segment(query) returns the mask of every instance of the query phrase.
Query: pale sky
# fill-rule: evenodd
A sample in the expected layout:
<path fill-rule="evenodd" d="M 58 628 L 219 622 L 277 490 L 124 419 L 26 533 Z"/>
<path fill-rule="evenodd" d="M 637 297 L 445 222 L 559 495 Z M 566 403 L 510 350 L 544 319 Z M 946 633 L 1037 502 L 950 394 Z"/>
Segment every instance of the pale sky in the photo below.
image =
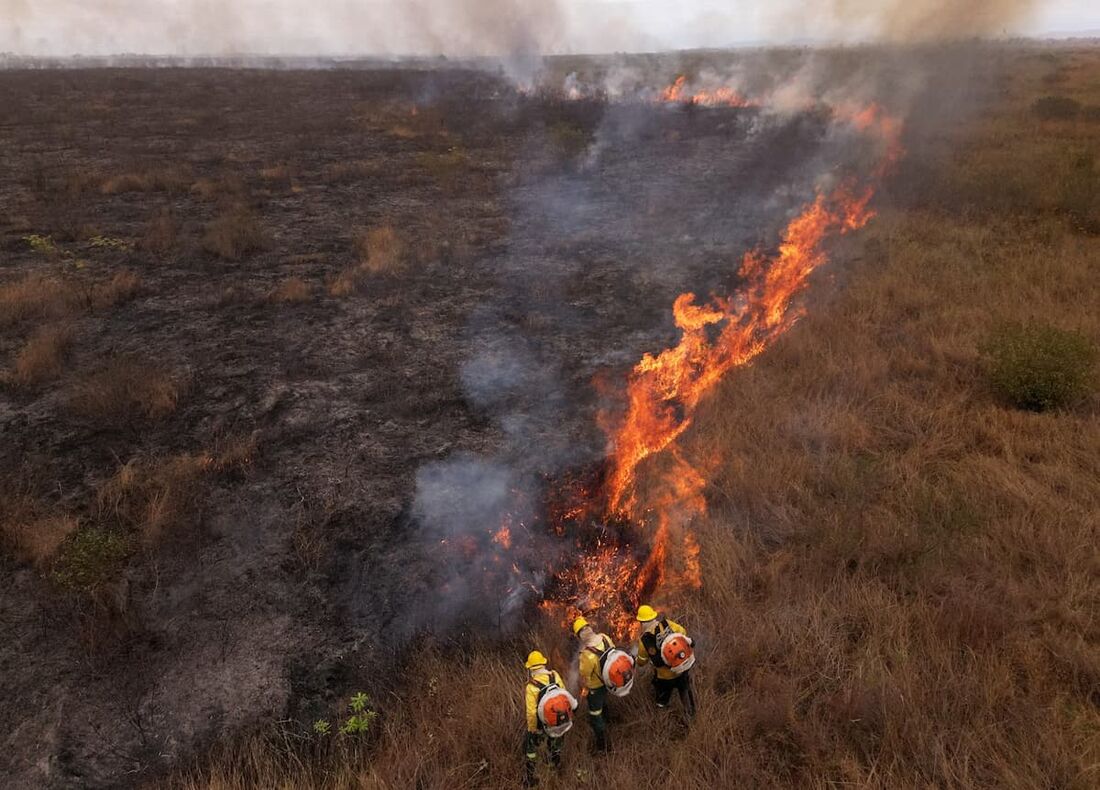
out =
<path fill-rule="evenodd" d="M 903 38 L 928 35 L 926 22 L 956 34 L 953 17 L 970 17 L 974 8 L 984 7 L 986 18 L 979 24 L 983 33 L 1036 35 L 1100 30 L 1100 0 L 829 0 L 771 0 L 765 3 L 710 0 L 557 0 L 468 0 L 0 0 L 0 51 L 28 55 L 113 54 L 313 54 L 354 55 L 439 54 L 497 54 L 506 49 L 582 52 L 728 46 L 748 42 L 779 42 L 805 39 L 850 41 L 881 37 Z M 1000 8 L 1030 6 L 1030 10 L 1003 23 Z M 843 19 L 829 9 L 846 9 Z"/>

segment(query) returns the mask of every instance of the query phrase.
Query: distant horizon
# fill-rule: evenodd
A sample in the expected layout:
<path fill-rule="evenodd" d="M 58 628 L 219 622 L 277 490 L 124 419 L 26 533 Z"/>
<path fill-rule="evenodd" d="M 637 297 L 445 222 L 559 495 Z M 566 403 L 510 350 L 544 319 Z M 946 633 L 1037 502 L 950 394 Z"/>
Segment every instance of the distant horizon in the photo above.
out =
<path fill-rule="evenodd" d="M 653 0 L 359 0 L 318 4 L 300 0 L 85 0 L 0 0 L 0 52 L 19 57 L 108 57 L 131 54 L 159 57 L 271 56 L 276 57 L 447 57 L 632 53 L 800 45 L 838 46 L 879 41 L 902 42 L 972 38 L 1052 40 L 1100 37 L 1100 5 L 1092 0 L 971 0 L 963 6 L 952 0 L 848 0 L 841 4 L 808 3 L 803 0 L 781 0 L 765 5 L 714 0 L 684 0 L 674 6 Z"/>

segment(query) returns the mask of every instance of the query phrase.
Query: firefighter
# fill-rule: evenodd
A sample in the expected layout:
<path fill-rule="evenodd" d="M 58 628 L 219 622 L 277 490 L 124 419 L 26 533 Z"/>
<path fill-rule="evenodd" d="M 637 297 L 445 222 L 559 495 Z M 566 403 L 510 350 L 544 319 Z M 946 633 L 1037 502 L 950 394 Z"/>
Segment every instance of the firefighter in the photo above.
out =
<path fill-rule="evenodd" d="M 594 734 L 596 750 L 605 752 L 610 748 L 607 733 L 605 708 L 607 701 L 608 691 L 601 674 L 600 657 L 615 645 L 606 634 L 596 632 L 584 617 L 577 617 L 573 624 L 573 633 L 580 643 L 579 660 L 578 658 L 580 678 L 587 695 L 588 720 Z"/>
<path fill-rule="evenodd" d="M 636 618 L 641 625 L 641 632 L 638 643 L 637 665 L 652 663 L 655 669 L 653 681 L 656 703 L 659 709 L 668 708 L 674 690 L 678 693 L 689 721 L 695 714 L 695 704 L 690 675 L 690 671 L 695 662 L 694 643 L 681 625 L 669 619 L 649 605 L 641 605 Z"/>
<path fill-rule="evenodd" d="M 545 741 L 547 745 L 548 763 L 559 771 L 561 767 L 564 734 L 572 725 L 573 712 L 579 703 L 566 689 L 559 673 L 548 668 L 546 657 L 536 649 L 528 655 L 525 665 L 528 672 L 528 679 L 525 688 L 525 708 L 527 729 L 524 742 L 525 770 L 525 786 L 530 787 L 537 785 L 537 768 L 539 747 Z"/>

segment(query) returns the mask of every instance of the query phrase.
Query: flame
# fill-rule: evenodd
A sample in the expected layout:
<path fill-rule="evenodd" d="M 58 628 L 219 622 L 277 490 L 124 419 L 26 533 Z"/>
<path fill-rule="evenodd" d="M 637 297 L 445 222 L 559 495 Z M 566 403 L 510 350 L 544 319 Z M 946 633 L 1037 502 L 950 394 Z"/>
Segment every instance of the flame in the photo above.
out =
<path fill-rule="evenodd" d="M 824 245 L 831 237 L 860 229 L 873 218 L 874 186 L 850 180 L 831 190 L 821 191 L 788 225 L 773 256 L 755 250 L 744 255 L 737 273 L 744 284 L 736 298 L 714 298 L 701 304 L 694 293 L 682 293 L 673 304 L 673 317 L 681 334 L 678 344 L 657 354 L 645 354 L 626 382 L 626 412 L 616 424 L 603 415 L 600 424 L 610 426 L 605 521 L 626 521 L 651 534 L 649 554 L 623 576 L 622 560 L 615 566 L 605 554 L 593 567 L 583 561 L 574 572 L 581 577 L 573 582 L 588 592 L 588 602 L 611 610 L 610 623 L 623 630 L 631 624 L 621 611 L 631 609 L 659 589 L 663 595 L 702 586 L 700 547 L 691 527 L 693 520 L 706 513 L 706 472 L 686 461 L 676 442 L 692 424 L 699 404 L 730 371 L 750 363 L 792 327 L 804 313 L 794 300 L 808 285 L 811 275 L 829 260 Z M 838 108 L 834 116 L 878 141 L 883 151 L 871 174 L 873 182 L 884 176 L 903 156 L 900 121 L 873 105 L 862 109 Z M 662 95 L 667 100 L 682 100 L 685 82 L 682 77 Z M 641 464 L 654 464 L 657 474 L 647 474 L 645 491 L 638 485 Z M 618 568 L 610 579 L 607 567 Z"/>
<path fill-rule="evenodd" d="M 505 522 L 493 536 L 492 541 L 505 550 L 511 549 L 512 545 L 512 537 L 509 525 Z"/>
<path fill-rule="evenodd" d="M 711 91 L 701 90 L 690 94 L 687 89 L 687 79 L 686 75 L 681 75 L 658 95 L 661 101 L 667 103 L 680 103 L 706 107 L 750 107 L 759 106 L 757 102 L 748 99 L 732 88 L 723 86 Z"/>
<path fill-rule="evenodd" d="M 643 356 L 627 377 L 621 413 L 601 412 L 598 422 L 607 436 L 607 456 L 601 468 L 547 481 L 545 501 L 533 508 L 517 490 L 514 512 L 538 513 L 540 532 L 555 541 L 558 557 L 546 559 L 540 572 L 521 571 L 515 557 L 528 569 L 534 567 L 536 548 L 528 539 L 533 527 L 506 514 L 482 536 L 496 554 L 495 563 L 509 570 L 509 592 L 535 590 L 541 594 L 540 610 L 565 625 L 582 613 L 623 636 L 634 628 L 633 611 L 639 604 L 701 588 L 703 581 L 700 545 L 692 527 L 707 513 L 706 486 L 713 470 L 687 459 L 677 442 L 692 425 L 699 405 L 732 370 L 746 366 L 783 336 L 805 313 L 797 298 L 808 286 L 812 275 L 828 261 L 827 244 L 833 237 L 863 228 L 875 215 L 870 206 L 876 185 L 903 157 L 902 122 L 876 105 L 827 107 L 835 123 L 845 124 L 874 143 L 874 161 L 863 180 L 852 178 L 822 190 L 789 221 L 774 252 L 752 250 L 742 257 L 736 272 L 741 284 L 735 295 L 701 300 L 692 292 L 679 294 L 671 308 L 680 339 L 673 347 Z M 659 94 L 660 100 L 710 107 L 756 106 L 731 88 L 690 93 L 683 75 Z M 458 537 L 448 546 L 470 552 L 470 541 Z"/>

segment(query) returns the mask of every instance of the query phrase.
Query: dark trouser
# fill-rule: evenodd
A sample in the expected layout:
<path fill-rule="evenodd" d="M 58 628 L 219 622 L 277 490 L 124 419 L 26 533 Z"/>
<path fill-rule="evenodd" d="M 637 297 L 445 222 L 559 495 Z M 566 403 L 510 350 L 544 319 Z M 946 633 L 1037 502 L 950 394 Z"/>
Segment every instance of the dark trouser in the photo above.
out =
<path fill-rule="evenodd" d="M 695 714 L 695 703 L 690 678 L 690 670 L 670 679 L 662 679 L 655 676 L 653 681 L 656 701 L 659 708 L 666 708 L 670 703 L 673 691 L 677 691 L 683 704 L 686 715 L 690 718 Z"/>
<path fill-rule="evenodd" d="M 607 749 L 606 718 L 605 708 L 608 694 L 605 686 L 597 689 L 589 689 L 587 696 L 588 720 L 594 734 L 596 748 L 602 750 Z"/>
<path fill-rule="evenodd" d="M 526 781 L 529 785 L 534 783 L 537 766 L 539 747 L 545 741 L 547 745 L 548 757 L 548 762 L 557 769 L 561 764 L 564 739 L 560 737 L 552 737 L 541 731 L 533 733 L 527 732 L 524 741 Z"/>

